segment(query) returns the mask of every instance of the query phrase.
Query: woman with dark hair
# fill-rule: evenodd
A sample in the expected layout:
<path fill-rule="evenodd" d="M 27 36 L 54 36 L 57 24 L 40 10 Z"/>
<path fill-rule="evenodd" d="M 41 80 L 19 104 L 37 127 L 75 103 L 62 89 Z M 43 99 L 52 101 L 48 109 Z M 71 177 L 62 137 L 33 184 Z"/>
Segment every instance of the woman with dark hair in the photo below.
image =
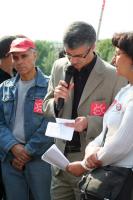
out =
<path fill-rule="evenodd" d="M 91 169 L 96 168 L 100 166 L 105 166 L 109 165 L 127 168 L 131 171 L 130 172 L 119 194 L 115 200 L 131 200 L 131 191 L 133 187 L 133 175 L 132 171 L 133 165 L 133 32 L 127 32 L 125 33 L 117 33 L 113 35 L 112 42 L 113 46 L 116 48 L 115 61 L 116 70 L 117 74 L 124 77 L 128 80 L 129 84 L 120 90 L 116 96 L 113 103 L 108 109 L 104 116 L 103 123 L 103 129 L 100 135 L 96 139 L 89 143 L 87 147 L 86 147 L 84 160 L 75 162 L 69 164 L 67 170 L 71 173 L 77 176 L 82 174 L 88 170 L 86 169 Z M 105 139 L 104 146 L 100 147 L 105 133 L 105 130 L 107 130 L 107 134 Z M 75 129 L 78 129 L 77 125 L 75 125 Z M 97 200 L 99 199 L 94 197 L 93 199 Z M 87 197 L 83 199 L 88 199 Z"/>

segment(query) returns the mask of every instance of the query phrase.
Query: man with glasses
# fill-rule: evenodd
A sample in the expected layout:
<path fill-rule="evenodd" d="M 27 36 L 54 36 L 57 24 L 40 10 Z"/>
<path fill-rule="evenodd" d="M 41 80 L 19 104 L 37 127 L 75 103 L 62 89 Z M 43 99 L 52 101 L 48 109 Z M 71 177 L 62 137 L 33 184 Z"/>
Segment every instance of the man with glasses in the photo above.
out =
<path fill-rule="evenodd" d="M 118 90 L 124 85 L 126 84 L 126 80 L 117 77 L 115 72 L 115 68 L 101 59 L 95 52 L 96 33 L 92 25 L 88 24 L 84 22 L 73 22 L 68 28 L 64 35 L 63 41 L 64 45 L 65 57 L 58 60 L 54 63 L 52 71 L 48 89 L 48 93 L 43 104 L 43 110 L 46 116 L 51 116 L 72 119 L 76 119 L 77 124 L 79 132 L 75 131 L 73 136 L 72 141 L 65 141 L 60 139 L 56 139 L 56 144 L 59 148 L 71 162 L 78 160 L 82 160 L 84 153 L 85 146 L 101 132 L 102 126 L 102 118 L 105 112 L 113 100 L 113 98 Z M 53 200 L 80 200 L 80 192 L 77 185 L 80 178 L 74 176 L 55 167 L 53 167 L 53 172 L 51 192 Z M 65 77 L 65 71 L 70 64 L 75 68 L 74 72 L 73 77 L 69 85 L 64 81 Z M 59 98 L 65 99 L 64 106 L 61 110 L 57 110 L 57 107 Z M 84 120 L 87 116 L 88 121 Z M 82 125 L 80 128 L 80 123 Z"/>

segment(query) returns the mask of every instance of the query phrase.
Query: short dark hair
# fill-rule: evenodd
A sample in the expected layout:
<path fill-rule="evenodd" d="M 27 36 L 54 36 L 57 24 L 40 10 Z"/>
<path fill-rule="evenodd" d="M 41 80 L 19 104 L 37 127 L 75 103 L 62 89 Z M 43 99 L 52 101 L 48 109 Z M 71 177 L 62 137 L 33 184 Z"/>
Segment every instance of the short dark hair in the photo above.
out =
<path fill-rule="evenodd" d="M 14 36 L 5 36 L 1 38 L 0 39 L 0 59 L 5 58 L 8 53 L 10 49 L 10 46 L 12 42 L 16 37 Z"/>
<path fill-rule="evenodd" d="M 118 48 L 126 53 L 129 57 L 133 59 L 133 32 L 123 32 L 119 33 L 115 33 L 112 38 L 112 42 L 113 46 Z"/>
<path fill-rule="evenodd" d="M 71 24 L 70 25 L 67 29 L 64 35 L 63 40 L 64 46 L 67 46 L 69 48 L 74 49 L 79 47 L 83 45 L 87 45 L 90 46 L 94 44 L 96 40 L 96 34 L 95 30 L 92 25 L 85 22 L 79 21 L 77 22 L 75 22 Z"/>

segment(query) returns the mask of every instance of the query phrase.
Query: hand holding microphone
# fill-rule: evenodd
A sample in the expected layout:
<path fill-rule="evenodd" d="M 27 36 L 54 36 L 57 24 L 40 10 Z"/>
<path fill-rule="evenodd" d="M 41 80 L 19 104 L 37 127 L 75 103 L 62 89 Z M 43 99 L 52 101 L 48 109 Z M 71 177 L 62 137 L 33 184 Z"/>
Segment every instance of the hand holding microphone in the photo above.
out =
<path fill-rule="evenodd" d="M 70 65 L 69 67 L 68 65 L 68 67 L 65 74 L 65 79 L 64 81 L 62 80 L 61 79 L 57 87 L 55 88 L 54 95 L 56 103 L 56 108 L 58 112 L 63 108 L 64 104 L 64 100 L 66 100 L 68 98 L 69 92 L 73 85 L 74 84 L 70 85 L 69 86 L 72 77 L 74 73 L 75 69 L 74 67 Z"/>

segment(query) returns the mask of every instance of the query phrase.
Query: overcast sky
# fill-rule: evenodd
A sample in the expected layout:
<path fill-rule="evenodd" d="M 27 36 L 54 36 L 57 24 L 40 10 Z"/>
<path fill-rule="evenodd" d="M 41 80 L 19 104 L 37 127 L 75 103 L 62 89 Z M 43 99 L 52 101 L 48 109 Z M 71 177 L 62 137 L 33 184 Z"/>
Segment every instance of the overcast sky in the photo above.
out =
<path fill-rule="evenodd" d="M 0 36 L 6 35 L 17 34 L 23 34 L 29 37 L 34 40 L 38 39 L 45 40 L 62 41 L 62 37 L 65 29 L 71 22 L 76 21 L 84 21 L 92 24 L 97 31 L 101 10 L 103 0 L 20 0 L 1 0 L 0 5 Z M 99 37 L 99 39 L 111 38 L 114 32 L 125 31 L 133 31 L 133 0 L 106 0 Z"/>

